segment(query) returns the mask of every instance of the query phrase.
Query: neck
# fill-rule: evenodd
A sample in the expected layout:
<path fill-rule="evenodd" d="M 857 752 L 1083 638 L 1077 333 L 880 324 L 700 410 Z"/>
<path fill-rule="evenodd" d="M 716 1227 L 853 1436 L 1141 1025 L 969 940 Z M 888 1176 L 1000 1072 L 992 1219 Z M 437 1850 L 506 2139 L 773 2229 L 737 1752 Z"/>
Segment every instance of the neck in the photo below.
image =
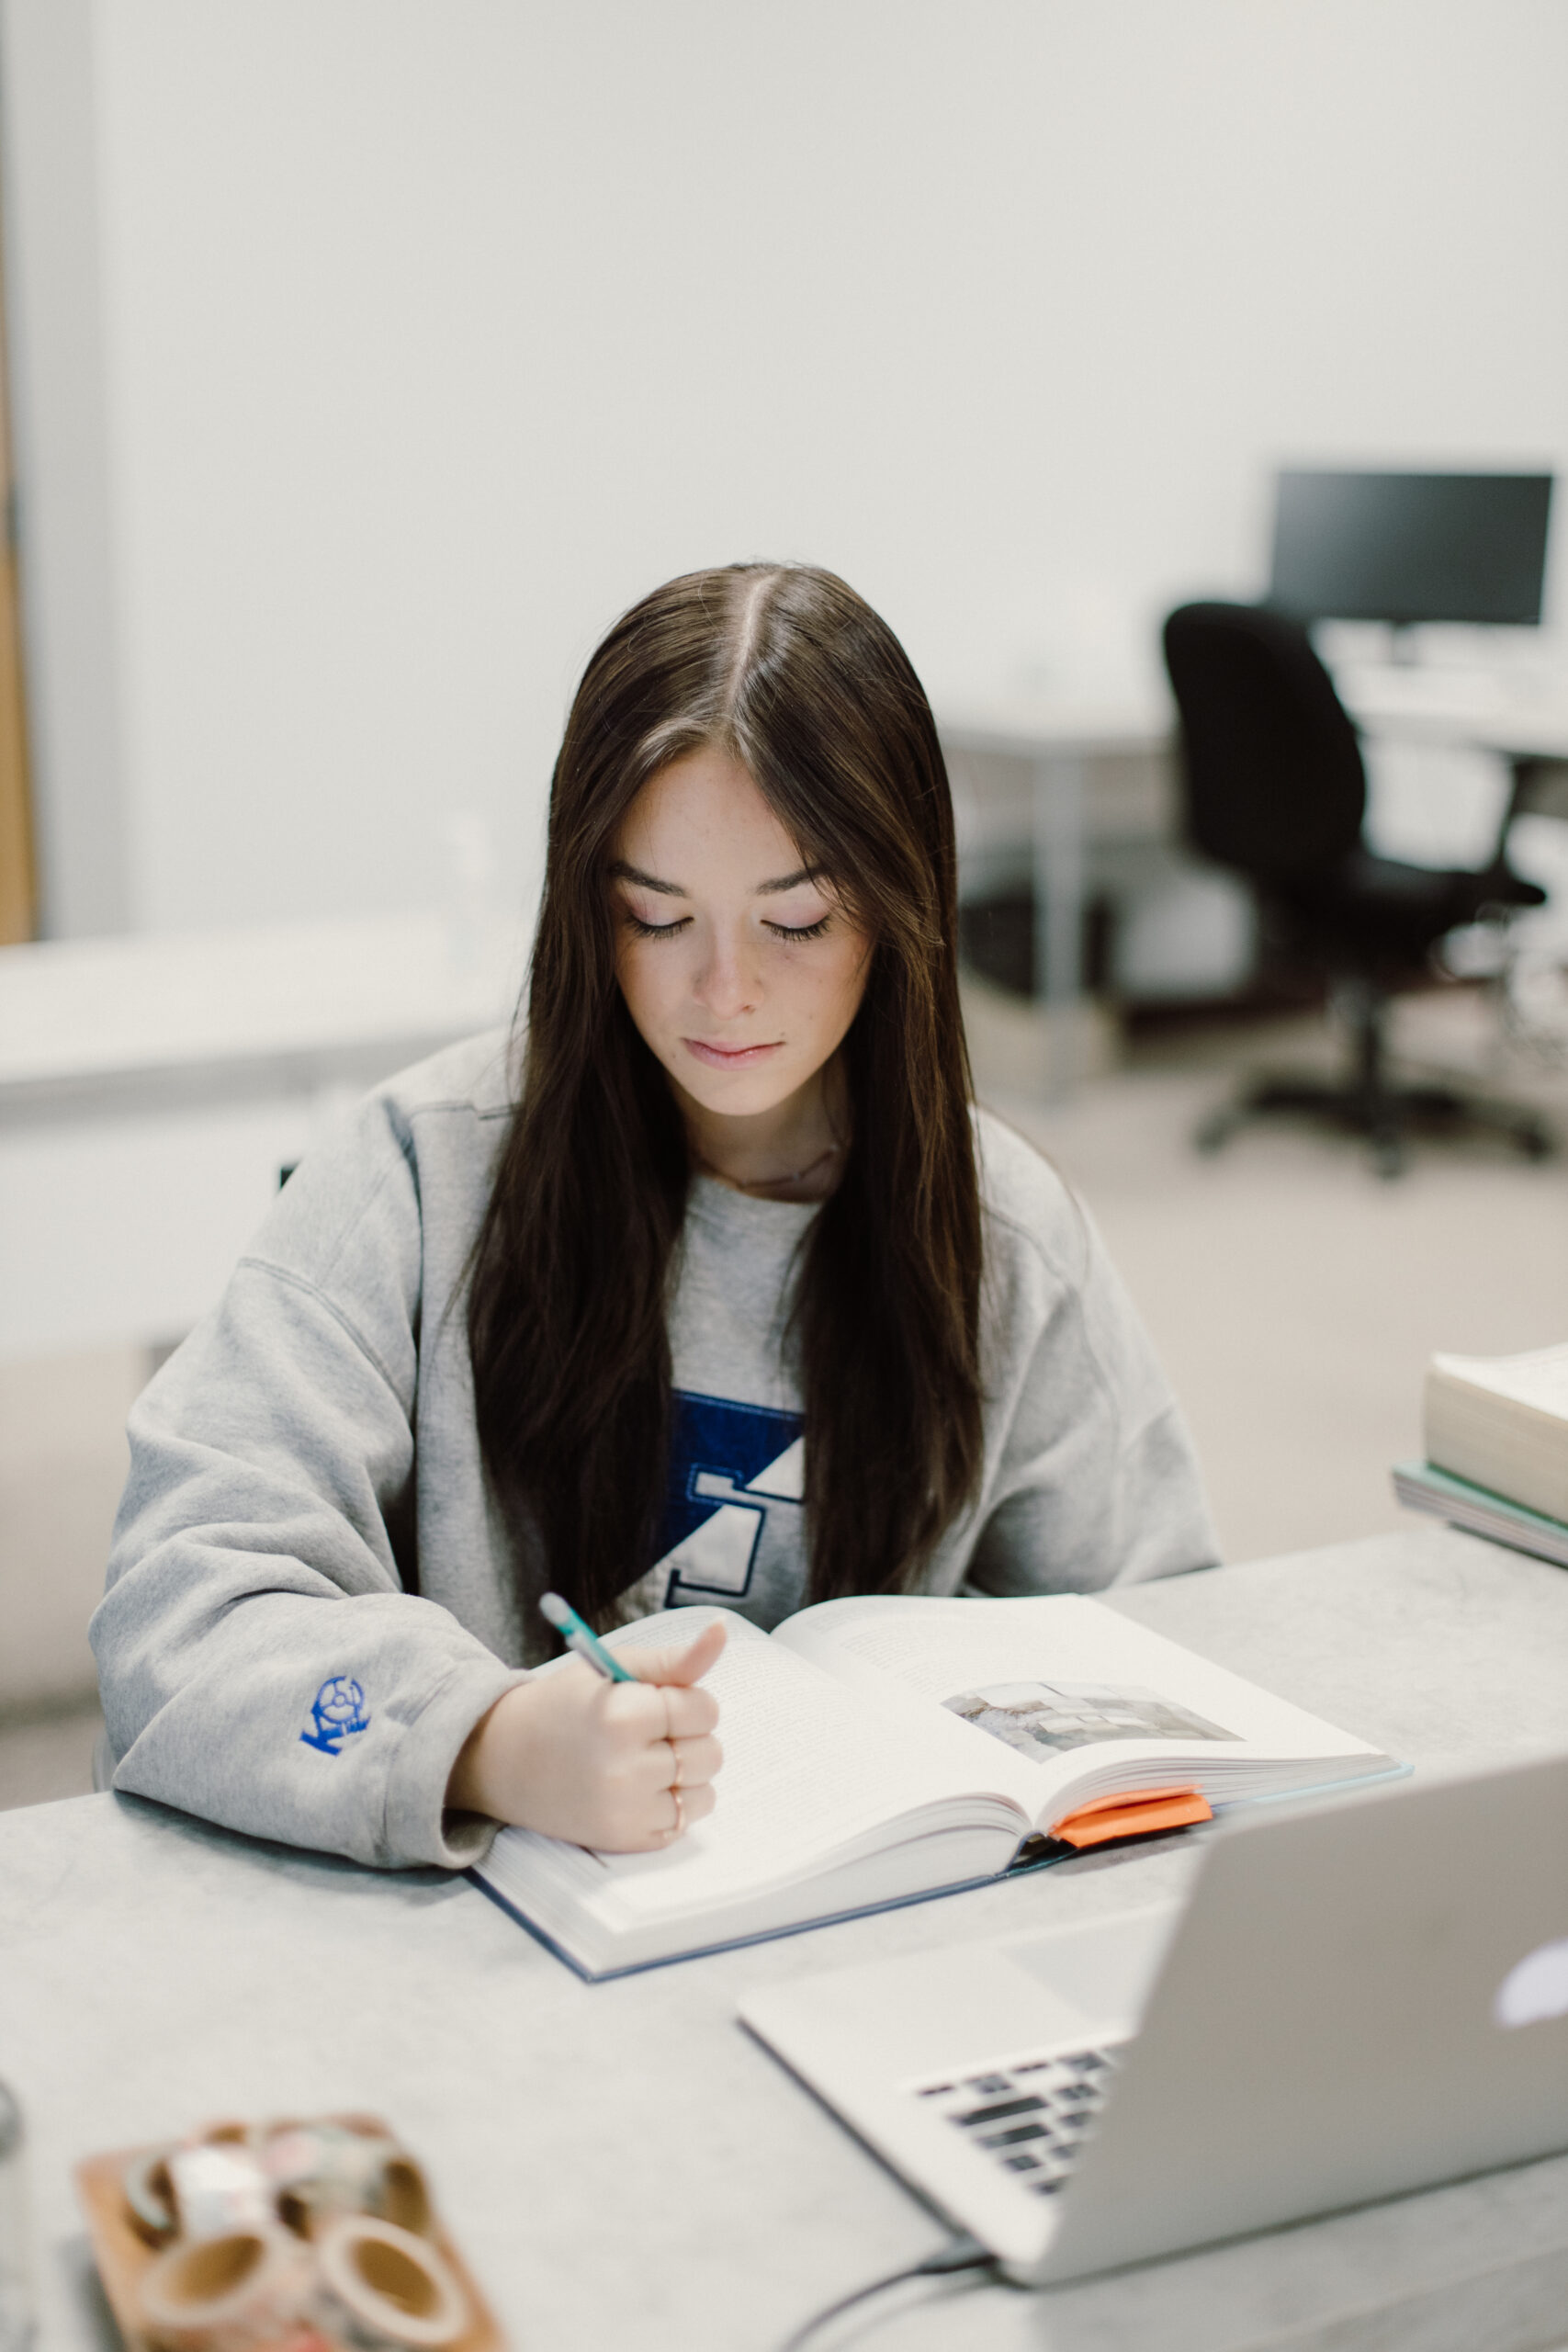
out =
<path fill-rule="evenodd" d="M 705 1172 L 739 1190 L 801 1199 L 823 1198 L 837 1183 L 849 1131 L 847 1086 L 836 1057 L 793 1095 L 764 1112 L 731 1118 L 709 1111 L 677 1088 L 694 1163 Z"/>

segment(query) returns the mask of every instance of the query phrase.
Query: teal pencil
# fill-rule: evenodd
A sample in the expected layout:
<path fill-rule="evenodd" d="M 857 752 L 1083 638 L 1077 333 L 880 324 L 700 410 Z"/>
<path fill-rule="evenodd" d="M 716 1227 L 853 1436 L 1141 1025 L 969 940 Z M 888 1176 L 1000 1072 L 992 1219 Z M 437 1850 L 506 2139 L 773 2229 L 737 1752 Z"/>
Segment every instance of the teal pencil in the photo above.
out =
<path fill-rule="evenodd" d="M 552 1591 L 542 1595 L 539 1605 L 543 1616 L 562 1634 L 568 1646 L 583 1657 L 594 1670 L 611 1681 L 632 1681 L 637 1679 L 616 1659 L 564 1599 Z"/>

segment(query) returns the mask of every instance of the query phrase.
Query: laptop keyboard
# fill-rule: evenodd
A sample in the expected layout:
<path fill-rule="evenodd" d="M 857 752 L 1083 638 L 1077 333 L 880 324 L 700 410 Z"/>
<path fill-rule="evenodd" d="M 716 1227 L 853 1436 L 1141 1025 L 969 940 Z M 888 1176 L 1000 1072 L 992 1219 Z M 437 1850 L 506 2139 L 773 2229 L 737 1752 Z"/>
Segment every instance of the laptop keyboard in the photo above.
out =
<path fill-rule="evenodd" d="M 1062 2055 L 1021 2058 L 975 2075 L 917 2086 L 913 2095 L 940 2113 L 1024 2189 L 1048 2199 L 1061 2188 L 1093 2123 L 1119 2061 L 1120 2050 L 1114 2045 Z"/>

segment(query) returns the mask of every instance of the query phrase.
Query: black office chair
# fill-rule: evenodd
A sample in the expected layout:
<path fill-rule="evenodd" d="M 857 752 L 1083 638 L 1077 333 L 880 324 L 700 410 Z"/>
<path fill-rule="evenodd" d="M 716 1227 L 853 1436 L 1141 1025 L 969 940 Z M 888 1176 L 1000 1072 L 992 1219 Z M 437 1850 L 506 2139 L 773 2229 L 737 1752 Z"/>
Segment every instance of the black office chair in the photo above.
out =
<path fill-rule="evenodd" d="M 1506 1136 L 1531 1158 L 1550 1154 L 1556 1139 L 1535 1112 L 1434 1086 L 1396 1086 L 1385 1073 L 1385 1015 L 1391 990 L 1418 975 L 1436 943 L 1453 928 L 1545 900 L 1543 891 L 1510 872 L 1504 851 L 1519 777 L 1492 863 L 1483 871 L 1435 871 L 1374 856 L 1361 842 L 1367 785 L 1358 734 L 1303 626 L 1264 607 L 1198 602 L 1173 611 L 1164 627 L 1164 654 L 1179 713 L 1189 836 L 1204 855 L 1244 875 L 1256 888 L 1264 916 L 1331 979 L 1354 1032 L 1354 1070 L 1339 1084 L 1298 1078 L 1260 1080 L 1201 1126 L 1198 1146 L 1213 1151 L 1250 1117 L 1278 1113 L 1319 1116 L 1369 1137 L 1380 1173 L 1393 1177 L 1404 1167 L 1404 1136 L 1412 1127 L 1484 1130 Z"/>

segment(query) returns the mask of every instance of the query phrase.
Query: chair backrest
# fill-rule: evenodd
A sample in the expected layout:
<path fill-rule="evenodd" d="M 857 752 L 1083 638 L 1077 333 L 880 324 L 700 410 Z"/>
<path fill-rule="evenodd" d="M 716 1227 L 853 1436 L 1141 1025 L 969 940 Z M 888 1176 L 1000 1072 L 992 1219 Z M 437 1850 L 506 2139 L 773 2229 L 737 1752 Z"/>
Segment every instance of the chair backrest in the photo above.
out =
<path fill-rule="evenodd" d="M 1280 882 L 1328 866 L 1346 854 L 1359 839 L 1366 797 L 1365 774 L 1356 731 L 1302 625 L 1262 607 L 1197 602 L 1172 612 L 1164 627 L 1164 654 L 1180 717 L 1189 836 L 1203 854 L 1266 883 Z"/>

